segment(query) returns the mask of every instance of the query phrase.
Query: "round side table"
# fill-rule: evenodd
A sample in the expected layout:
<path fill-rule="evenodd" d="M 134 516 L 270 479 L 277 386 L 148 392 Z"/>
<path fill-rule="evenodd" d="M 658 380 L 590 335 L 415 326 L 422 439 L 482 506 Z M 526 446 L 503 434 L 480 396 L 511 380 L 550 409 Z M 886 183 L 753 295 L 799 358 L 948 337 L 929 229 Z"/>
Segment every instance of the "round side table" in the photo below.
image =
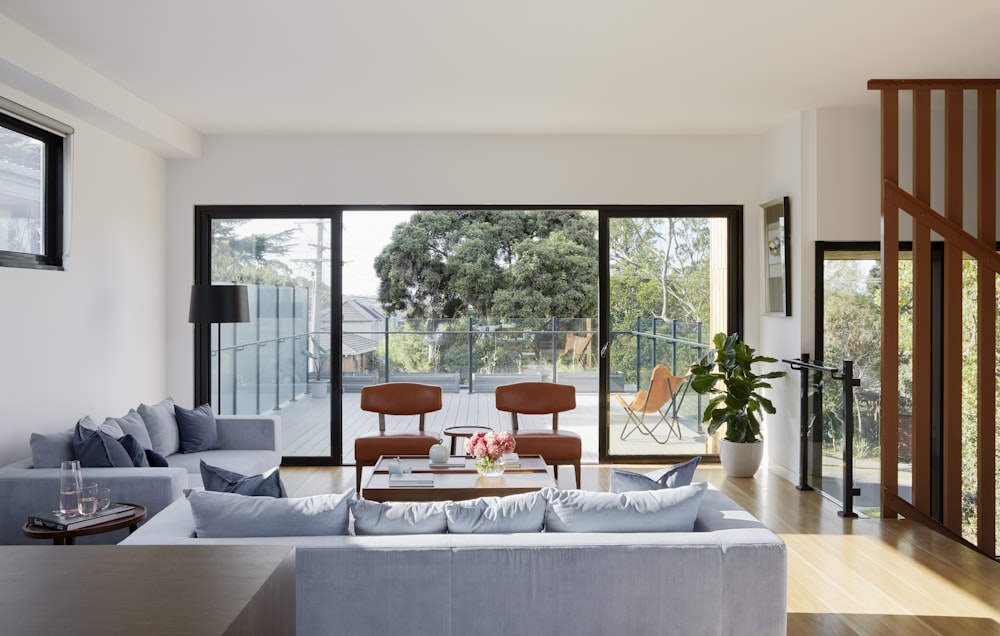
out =
<path fill-rule="evenodd" d="M 25 523 L 22 530 L 24 536 L 30 539 L 44 540 L 51 539 L 54 545 L 74 545 L 77 537 L 104 533 L 128 527 L 130 534 L 136 530 L 139 523 L 145 520 L 147 513 L 147 509 L 139 504 L 123 502 L 117 502 L 122 505 L 129 505 L 135 508 L 131 516 L 119 518 L 78 529 L 64 530 L 57 530 Z"/>
<path fill-rule="evenodd" d="M 494 429 L 487 427 L 469 425 L 471 426 L 456 426 L 443 429 L 443 434 L 451 437 L 451 444 L 450 455 L 455 456 L 457 452 L 457 441 L 458 437 L 469 438 L 478 432 L 490 432 Z"/>

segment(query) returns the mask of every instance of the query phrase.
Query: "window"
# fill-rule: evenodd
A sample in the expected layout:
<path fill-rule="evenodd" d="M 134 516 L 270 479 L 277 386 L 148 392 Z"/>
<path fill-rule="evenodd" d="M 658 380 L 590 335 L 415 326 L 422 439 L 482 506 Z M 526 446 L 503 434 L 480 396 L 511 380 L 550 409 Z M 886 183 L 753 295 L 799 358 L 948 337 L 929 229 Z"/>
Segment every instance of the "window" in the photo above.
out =
<path fill-rule="evenodd" d="M 0 266 L 46 269 L 62 269 L 68 243 L 65 236 L 69 174 L 69 141 L 74 129 L 41 114 L 0 97 Z"/>

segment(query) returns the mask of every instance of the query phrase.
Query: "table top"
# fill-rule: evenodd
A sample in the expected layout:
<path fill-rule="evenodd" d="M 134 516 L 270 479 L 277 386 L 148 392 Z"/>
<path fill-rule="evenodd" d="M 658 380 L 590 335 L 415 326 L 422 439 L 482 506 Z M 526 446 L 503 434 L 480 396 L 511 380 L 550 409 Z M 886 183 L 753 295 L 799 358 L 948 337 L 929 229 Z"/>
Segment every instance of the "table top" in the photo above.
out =
<path fill-rule="evenodd" d="M 539 455 L 521 455 L 520 460 L 521 467 L 509 468 L 500 477 L 481 477 L 475 469 L 475 458 L 452 457 L 452 461 L 462 460 L 462 468 L 432 468 L 428 456 L 400 456 L 401 463 L 412 468 L 412 472 L 433 474 L 434 486 L 418 487 L 389 486 L 388 461 L 394 461 L 396 456 L 379 458 L 374 470 L 362 490 L 362 497 L 374 501 L 423 501 L 466 500 L 486 496 L 502 496 L 536 491 L 548 487 L 557 488 L 551 469 Z"/>
<path fill-rule="evenodd" d="M 454 436 L 466 436 L 470 437 L 478 432 L 491 432 L 493 429 L 489 427 L 470 425 L 464 425 L 462 426 L 455 426 L 446 428 L 441 432 L 445 435 Z"/>
<path fill-rule="evenodd" d="M 60 530 L 25 523 L 22 530 L 25 537 L 33 539 L 63 539 L 105 533 L 135 525 L 145 520 L 148 510 L 140 504 L 124 502 L 116 502 L 120 505 L 129 505 L 135 508 L 132 515 L 76 529 Z"/>

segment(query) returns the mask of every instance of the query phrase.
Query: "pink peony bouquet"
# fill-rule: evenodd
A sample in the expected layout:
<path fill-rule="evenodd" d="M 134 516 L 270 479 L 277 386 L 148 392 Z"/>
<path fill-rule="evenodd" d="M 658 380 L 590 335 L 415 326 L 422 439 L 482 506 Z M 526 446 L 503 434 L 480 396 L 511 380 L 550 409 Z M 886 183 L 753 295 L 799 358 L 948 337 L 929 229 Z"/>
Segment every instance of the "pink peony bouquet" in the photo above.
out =
<path fill-rule="evenodd" d="M 465 449 L 467 454 L 477 458 L 484 458 L 497 459 L 508 453 L 512 453 L 515 448 L 515 441 L 511 433 L 505 431 L 499 432 L 477 432 L 471 437 L 465 441 Z"/>

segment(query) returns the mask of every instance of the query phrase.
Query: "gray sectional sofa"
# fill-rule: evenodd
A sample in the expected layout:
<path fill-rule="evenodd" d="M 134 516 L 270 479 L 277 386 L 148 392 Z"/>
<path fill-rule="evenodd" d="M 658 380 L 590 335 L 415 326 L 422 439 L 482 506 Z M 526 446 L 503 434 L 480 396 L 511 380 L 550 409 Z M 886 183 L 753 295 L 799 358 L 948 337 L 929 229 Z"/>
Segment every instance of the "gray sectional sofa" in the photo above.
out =
<path fill-rule="evenodd" d="M 199 461 L 247 475 L 262 473 L 279 465 L 281 460 L 281 425 L 279 416 L 215 416 L 220 449 L 188 453 L 175 452 L 164 456 L 170 467 L 129 467 L 83 468 L 84 481 L 96 482 L 111 488 L 113 500 L 143 504 L 147 509 L 150 518 L 183 496 L 184 488 L 202 488 Z M 0 544 L 38 543 L 22 536 L 21 527 L 30 514 L 57 507 L 60 477 L 59 468 L 34 468 L 32 457 L 0 468 Z M 78 538 L 78 543 L 115 544 L 127 536 L 127 529 L 114 532 Z"/>
<path fill-rule="evenodd" d="M 179 499 L 128 538 L 121 545 L 175 545 L 282 544 L 296 545 L 296 577 L 297 633 L 304 636 L 336 634 L 433 634 L 441 636 L 478 633 L 606 635 L 721 634 L 777 636 L 786 633 L 786 548 L 781 539 L 720 491 L 709 488 L 699 502 L 692 532 L 531 532 L 508 534 L 464 534 L 444 533 L 383 536 L 333 535 L 197 539 L 191 502 Z"/>

